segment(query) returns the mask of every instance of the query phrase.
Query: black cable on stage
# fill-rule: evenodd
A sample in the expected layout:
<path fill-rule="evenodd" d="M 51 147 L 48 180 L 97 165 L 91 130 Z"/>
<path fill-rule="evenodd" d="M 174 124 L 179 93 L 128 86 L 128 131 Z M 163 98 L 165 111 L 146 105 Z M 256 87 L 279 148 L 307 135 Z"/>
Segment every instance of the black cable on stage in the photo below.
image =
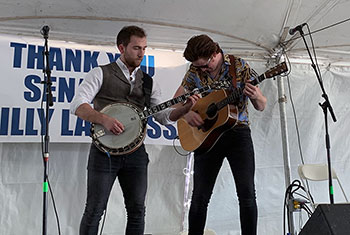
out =
<path fill-rule="evenodd" d="M 294 180 L 287 188 L 285 192 L 284 204 L 283 215 L 283 231 L 285 235 L 286 233 L 285 221 L 286 213 L 286 208 L 288 208 L 288 200 L 290 200 L 295 199 L 294 194 L 296 194 L 303 197 L 303 198 L 307 199 L 304 203 L 299 203 L 300 208 L 299 209 L 301 210 L 305 210 L 309 217 L 311 216 L 312 212 L 310 208 L 306 205 L 307 202 L 311 203 L 305 196 L 297 192 L 299 189 L 303 190 L 306 194 L 306 191 L 299 180 Z M 312 202 L 313 204 L 313 200 L 311 195 L 310 194 Z M 294 189 L 292 188 L 297 187 Z"/>
<path fill-rule="evenodd" d="M 189 155 L 190 152 L 188 152 L 184 154 L 179 151 L 175 144 L 175 142 L 178 138 L 179 140 L 179 136 L 176 136 L 173 140 L 173 147 L 176 153 L 180 155 L 181 156 L 185 157 Z"/>

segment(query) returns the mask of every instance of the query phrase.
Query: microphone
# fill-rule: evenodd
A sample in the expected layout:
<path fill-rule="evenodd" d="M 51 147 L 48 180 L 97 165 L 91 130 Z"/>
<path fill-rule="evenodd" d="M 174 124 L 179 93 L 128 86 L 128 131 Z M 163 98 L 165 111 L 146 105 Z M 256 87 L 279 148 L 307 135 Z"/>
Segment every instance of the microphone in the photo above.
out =
<path fill-rule="evenodd" d="M 44 25 L 40 31 L 41 33 L 44 37 L 48 37 L 49 30 L 50 30 L 49 26 L 45 25 L 45 27 Z"/>
<path fill-rule="evenodd" d="M 301 24 L 293 28 L 289 29 L 289 33 L 290 35 L 294 35 L 296 31 L 300 31 L 307 23 L 302 23 L 304 24 Z"/>

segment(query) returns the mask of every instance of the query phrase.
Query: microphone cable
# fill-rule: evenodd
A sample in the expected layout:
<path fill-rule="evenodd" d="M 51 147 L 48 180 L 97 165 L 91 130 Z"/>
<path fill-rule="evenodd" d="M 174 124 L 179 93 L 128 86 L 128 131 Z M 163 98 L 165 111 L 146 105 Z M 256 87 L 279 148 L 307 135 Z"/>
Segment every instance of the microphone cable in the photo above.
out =
<path fill-rule="evenodd" d="M 295 210 L 299 209 L 301 210 L 305 210 L 309 217 L 311 216 L 312 212 L 310 208 L 305 204 L 310 202 L 306 196 L 296 192 L 300 189 L 304 191 L 306 194 L 306 191 L 299 180 L 294 180 L 287 188 L 285 192 L 283 212 L 283 234 L 286 234 L 286 212 L 290 210 L 288 200 L 293 200 L 298 203 L 293 205 L 293 209 Z M 295 200 L 294 194 L 298 194 L 297 195 L 302 197 L 306 201 L 301 202 L 301 199 Z M 311 194 L 310 194 L 312 201 L 313 201 Z M 292 189 L 295 188 L 294 190 Z"/>
<path fill-rule="evenodd" d="M 172 145 L 174 150 L 175 150 L 176 153 L 183 157 L 187 157 L 191 152 L 183 153 L 181 153 L 175 143 L 175 142 L 178 138 L 179 141 L 179 136 L 177 135 L 173 140 L 173 145 Z"/>

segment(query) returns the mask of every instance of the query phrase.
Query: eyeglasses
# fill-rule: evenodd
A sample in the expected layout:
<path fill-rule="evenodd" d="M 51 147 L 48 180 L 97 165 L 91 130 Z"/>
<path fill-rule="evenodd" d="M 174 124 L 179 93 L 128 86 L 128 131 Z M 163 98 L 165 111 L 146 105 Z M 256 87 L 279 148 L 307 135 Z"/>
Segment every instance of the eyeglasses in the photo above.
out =
<path fill-rule="evenodd" d="M 196 65 L 192 65 L 196 68 L 200 68 L 198 69 L 205 68 L 209 68 L 209 64 L 211 60 L 213 57 L 211 56 L 208 60 L 206 64 L 202 65 L 197 65 L 199 66 Z"/>

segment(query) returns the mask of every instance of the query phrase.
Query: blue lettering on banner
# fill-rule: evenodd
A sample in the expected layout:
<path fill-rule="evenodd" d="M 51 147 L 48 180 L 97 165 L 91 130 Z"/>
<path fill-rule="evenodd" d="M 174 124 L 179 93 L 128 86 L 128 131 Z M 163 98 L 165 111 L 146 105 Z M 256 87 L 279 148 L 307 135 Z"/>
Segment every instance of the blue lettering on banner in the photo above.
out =
<path fill-rule="evenodd" d="M 7 107 L 2 107 L 0 117 L 0 136 L 6 136 L 10 133 L 11 136 L 29 136 L 46 135 L 46 125 L 45 110 L 41 108 L 29 108 L 23 109 L 16 107 L 11 108 Z M 76 117 L 75 127 L 69 127 L 71 117 L 73 117 L 70 113 L 69 109 L 62 109 L 61 116 L 60 136 L 90 136 L 91 123 Z M 152 118 L 151 116 L 148 120 L 147 136 L 152 139 L 158 139 L 162 137 L 168 140 L 173 140 L 178 134 L 174 125 L 165 125 L 166 129 L 162 130 L 161 125 Z M 49 124 L 55 112 L 55 109 L 49 109 Z M 34 124 L 38 119 L 40 122 L 40 128 L 35 128 Z M 24 123 L 24 128 L 20 128 L 20 123 Z M 24 120 L 20 119 L 24 117 Z"/>
<path fill-rule="evenodd" d="M 24 91 L 24 98 L 25 100 L 30 102 L 34 102 L 38 101 L 41 97 L 41 92 L 40 88 L 33 84 L 40 84 L 41 80 L 41 79 L 39 76 L 35 75 L 29 75 L 25 77 L 24 82 L 25 87 L 28 88 L 29 91 Z"/>
<path fill-rule="evenodd" d="M 111 63 L 116 61 L 120 56 L 120 54 L 117 54 L 117 53 L 113 55 L 112 53 L 107 53 L 108 59 L 109 57 L 109 62 Z"/>
<path fill-rule="evenodd" d="M 25 44 L 18 43 L 12 42 L 10 43 L 10 47 L 14 47 L 14 54 L 13 67 L 16 68 L 20 68 L 21 66 L 22 54 L 22 50 L 24 47 L 25 49 L 27 45 Z"/>
<path fill-rule="evenodd" d="M 60 103 L 66 102 L 70 103 L 74 97 L 76 85 L 77 82 L 75 78 L 70 78 L 66 79 L 65 77 L 59 77 L 57 87 L 58 85 L 58 97 L 55 97 L 53 93 L 53 102 L 62 102 Z M 27 75 L 24 80 L 24 84 L 28 91 L 24 91 L 24 99 L 29 102 L 36 102 L 40 100 L 43 94 L 40 87 L 44 86 L 43 90 L 46 90 L 46 85 L 41 85 L 41 78 L 36 75 Z M 52 92 L 56 91 L 56 77 L 51 77 L 52 84 L 51 88 Z M 83 80 L 81 77 L 78 81 L 79 85 Z M 44 101 L 46 101 L 46 96 L 44 96 Z"/>
<path fill-rule="evenodd" d="M 158 139 L 163 135 L 164 138 L 169 140 L 173 140 L 177 135 L 177 133 L 176 129 L 173 125 L 169 124 L 164 126 L 168 129 L 162 131 L 161 127 L 159 123 L 155 121 L 153 117 L 149 117 L 147 120 L 148 126 L 150 127 L 152 127 L 147 129 L 147 136 L 153 139 Z"/>
<path fill-rule="evenodd" d="M 44 47 L 42 46 L 29 45 L 28 48 L 27 69 L 34 69 L 36 63 L 36 69 L 43 69 L 43 64 L 44 62 L 43 57 Z M 38 48 L 38 50 L 35 49 Z"/>
<path fill-rule="evenodd" d="M 67 83 L 67 81 L 64 77 L 60 77 L 59 80 L 58 98 L 58 102 L 65 102 L 64 96 L 65 97 L 66 97 L 69 104 L 71 102 L 74 96 L 75 90 L 75 79 L 73 78 L 69 78 L 69 83 Z"/>
<path fill-rule="evenodd" d="M 155 73 L 155 69 L 154 64 L 155 66 L 154 60 L 154 56 L 150 56 L 152 55 L 148 56 L 148 75 L 152 77 Z"/>
<path fill-rule="evenodd" d="M 65 70 L 67 71 L 71 71 L 71 65 L 73 65 L 74 72 L 81 72 L 81 52 L 80 50 L 76 50 L 74 55 L 73 51 L 70 49 L 66 49 L 66 53 Z"/>
<path fill-rule="evenodd" d="M 163 130 L 163 134 L 164 138 L 169 139 L 167 140 L 171 140 L 175 139 L 176 135 L 177 136 L 176 128 L 172 125 L 165 125 L 165 127 L 169 130 Z"/>
<path fill-rule="evenodd" d="M 93 52 L 91 55 L 91 51 L 84 51 L 84 72 L 89 72 L 91 68 L 93 68 L 98 66 L 97 59 L 99 52 Z"/>
<path fill-rule="evenodd" d="M 49 65 L 51 70 L 55 67 L 56 67 L 56 71 L 63 71 L 63 64 L 62 57 L 62 53 L 60 48 L 51 47 L 49 53 L 49 60 L 51 63 Z"/>
<path fill-rule="evenodd" d="M 64 136 L 72 136 L 73 134 L 73 130 L 69 130 L 69 114 L 70 116 L 69 110 L 62 110 L 61 131 L 61 135 Z"/>
<path fill-rule="evenodd" d="M 20 123 L 24 121 L 21 120 L 23 109 L 16 107 L 11 108 L 7 107 L 1 107 L 1 113 L 0 118 L 1 116 L 0 127 L 0 135 L 3 136 L 8 135 L 10 129 L 10 135 L 17 136 L 32 136 L 38 134 L 38 130 L 34 129 L 34 123 L 35 117 L 39 118 L 41 126 L 42 126 L 41 131 L 41 135 L 44 135 L 46 130 L 46 121 L 44 111 L 44 109 L 36 108 L 38 116 L 35 116 L 35 108 L 28 108 L 24 111 L 26 113 L 24 122 L 25 126 L 25 130 L 20 128 Z M 49 123 L 51 119 L 55 109 L 49 109 Z M 11 126 L 8 125 L 10 124 L 9 120 L 10 115 L 12 117 L 11 122 Z"/>
<path fill-rule="evenodd" d="M 46 129 L 46 114 L 44 109 L 32 107 L 21 108 L 13 107 L 1 107 L 0 112 L 0 136 L 32 136 L 45 135 Z M 87 73 L 93 68 L 98 66 L 98 59 L 101 52 L 65 48 L 49 47 L 49 61 L 50 69 L 59 72 L 63 71 L 68 72 Z M 43 55 L 45 49 L 43 46 L 14 42 L 10 42 L 9 46 L 13 49 L 13 62 L 12 67 L 15 69 L 26 69 L 27 71 L 38 70 L 42 72 L 45 65 L 46 61 Z M 91 123 L 81 119 L 70 114 L 69 109 L 55 108 L 49 108 L 48 121 L 52 120 L 53 115 L 57 116 L 54 120 L 60 119 L 60 136 L 90 136 Z M 70 74 L 65 77 L 60 74 L 56 76 L 51 76 L 51 86 L 53 102 L 68 104 L 72 102 L 76 89 L 83 80 L 80 73 L 77 78 Z M 46 86 L 41 75 L 34 74 L 26 74 L 23 78 L 23 82 L 25 89 L 23 93 L 24 102 L 33 103 L 41 100 L 46 101 Z M 163 137 L 170 140 L 176 137 L 176 128 L 171 125 L 165 125 L 166 129 L 162 130 L 161 125 L 149 117 L 147 132 L 148 137 L 155 139 Z M 142 70 L 153 77 L 155 73 L 154 55 L 145 55 L 140 65 Z M 115 53 L 105 52 L 110 63 L 115 61 L 120 57 L 120 53 Z M 75 118 L 75 123 L 71 126 L 70 118 Z"/>
<path fill-rule="evenodd" d="M 23 135 L 23 130 L 19 129 L 19 121 L 20 113 L 21 109 L 19 108 L 13 108 L 12 111 L 12 116 L 11 135 Z"/>
<path fill-rule="evenodd" d="M 35 109 L 33 108 L 29 108 L 27 109 L 26 130 L 26 135 L 33 135 L 33 136 L 37 135 L 38 131 L 34 129 L 34 113 Z"/>
<path fill-rule="evenodd" d="M 22 43 L 11 42 L 9 46 L 14 48 L 14 53 L 13 68 L 22 68 L 22 55 L 27 47 L 28 45 L 28 54 L 26 59 L 27 63 L 27 69 L 35 69 L 42 70 L 44 67 L 44 55 L 43 57 L 44 47 L 42 46 L 22 44 Z M 75 50 L 75 55 L 71 49 L 65 49 L 66 54 L 64 63 L 65 67 L 63 67 L 63 57 L 61 48 L 51 47 L 49 49 L 49 63 L 51 71 L 54 67 L 58 71 L 71 71 L 72 64 L 75 72 L 81 72 L 81 66 L 82 54 L 81 50 Z M 84 72 L 90 71 L 90 69 L 98 66 L 97 60 L 100 53 L 95 51 L 94 52 L 88 51 L 84 51 Z"/>
<path fill-rule="evenodd" d="M 148 56 L 148 72 L 147 69 L 147 65 L 146 67 L 147 62 L 147 58 L 145 55 L 142 61 L 141 60 L 141 64 L 140 66 L 142 71 L 146 73 L 150 76 L 152 77 L 153 76 L 155 71 L 154 70 L 154 56 Z"/>
<path fill-rule="evenodd" d="M 90 122 L 88 122 L 79 118 L 78 117 L 76 121 L 75 136 L 82 136 L 83 131 L 88 137 L 90 134 L 90 129 L 91 125 Z"/>
<path fill-rule="evenodd" d="M 12 115 L 12 120 L 11 131 L 11 135 L 15 135 L 13 136 L 19 135 L 23 135 L 23 130 L 19 129 L 20 113 L 20 108 L 13 108 Z"/>
<path fill-rule="evenodd" d="M 44 109 L 40 109 L 42 108 L 38 109 L 37 110 L 39 117 L 40 123 L 42 128 L 41 129 L 41 135 L 44 135 L 46 132 L 46 119 Z M 48 120 L 49 124 L 52 117 L 54 110 L 55 109 L 49 109 L 49 116 Z"/>
<path fill-rule="evenodd" d="M 61 135 L 64 136 L 83 136 L 83 133 L 85 133 L 85 136 L 90 136 L 90 133 L 91 123 L 87 121 L 81 119 L 77 117 L 74 131 L 71 129 L 69 129 L 69 121 L 70 115 L 69 110 L 64 109 L 63 111 L 62 109 L 62 117 L 61 122 L 62 120 L 61 127 Z"/>
<path fill-rule="evenodd" d="M 62 48 L 50 47 L 49 50 L 49 63 L 51 71 L 54 67 L 58 71 L 72 71 L 72 67 L 74 72 L 81 72 L 82 61 L 84 58 L 83 65 L 83 72 L 89 72 L 91 68 L 99 66 L 97 60 L 101 52 L 95 51 L 83 51 L 84 57 L 82 59 L 82 51 L 76 49 L 74 53 L 72 49 L 65 49 L 65 60 L 63 57 Z M 26 60 L 27 64 L 26 69 L 33 69 L 42 70 L 44 67 L 44 56 L 43 58 L 44 47 L 42 46 L 33 45 L 14 42 L 10 42 L 10 47 L 14 48 L 13 59 L 13 68 L 22 68 L 22 55 L 24 52 L 24 50 L 28 48 L 27 52 L 28 52 Z M 145 55 L 141 63 L 141 69 L 152 77 L 155 73 L 155 69 L 154 56 L 150 55 L 147 56 Z M 117 53 L 114 54 L 106 51 L 110 63 L 117 60 L 121 55 Z"/>
<path fill-rule="evenodd" d="M 6 107 L 2 107 L 1 110 L 1 114 L 0 131 L 0 135 L 8 135 L 8 127 L 9 117 L 9 113 L 10 109 Z"/>
<path fill-rule="evenodd" d="M 147 135 L 151 138 L 155 139 L 160 138 L 161 134 L 161 127 L 154 121 L 152 117 L 150 117 L 147 119 L 148 125 L 153 129 L 147 129 Z"/>

